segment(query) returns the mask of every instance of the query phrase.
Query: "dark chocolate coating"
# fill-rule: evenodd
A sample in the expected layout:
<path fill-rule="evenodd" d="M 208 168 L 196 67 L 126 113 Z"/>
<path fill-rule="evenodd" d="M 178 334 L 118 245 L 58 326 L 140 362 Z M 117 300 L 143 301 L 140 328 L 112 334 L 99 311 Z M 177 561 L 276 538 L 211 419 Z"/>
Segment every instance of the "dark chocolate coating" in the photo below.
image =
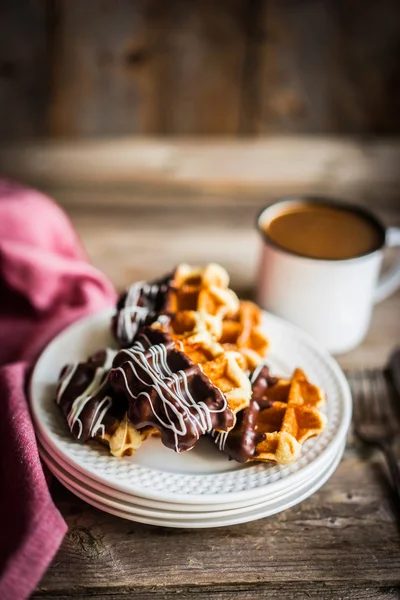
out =
<path fill-rule="evenodd" d="M 91 438 L 91 425 L 100 403 L 108 396 L 112 398 L 112 404 L 101 420 L 101 424 L 104 425 L 105 431 L 112 431 L 116 423 L 121 420 L 127 409 L 127 403 L 124 396 L 116 393 L 107 381 L 98 393 L 93 395 L 86 403 L 78 418 L 82 424 L 82 432 L 77 421 L 69 428 L 73 436 L 81 442 L 84 442 Z M 88 358 L 87 362 L 78 364 L 73 374 L 60 399 L 59 406 L 65 418 L 67 419 L 74 402 L 87 388 L 93 379 L 98 368 L 104 366 L 106 357 L 106 351 L 102 350 Z M 68 365 L 61 370 L 60 379 L 68 367 Z M 102 378 L 103 383 L 107 377 L 107 371 Z M 61 384 L 60 382 L 57 392 L 59 391 Z"/>
<path fill-rule="evenodd" d="M 167 312 L 170 301 L 169 299 L 172 292 L 173 273 L 151 282 L 146 286 L 153 291 L 147 294 L 145 289 L 141 290 L 136 306 L 147 309 L 148 313 L 144 319 L 138 314 L 133 312 L 131 317 L 132 321 L 137 323 L 141 327 L 147 326 L 156 321 L 159 315 Z M 132 339 L 128 339 L 118 331 L 118 321 L 121 311 L 135 307 L 126 306 L 128 291 L 127 289 L 119 298 L 117 304 L 117 313 L 112 319 L 111 327 L 114 337 L 122 348 L 131 346 L 137 337 L 135 335 Z"/>
<path fill-rule="evenodd" d="M 204 409 L 194 406 L 191 397 L 195 400 L 196 405 L 204 404 L 207 410 L 220 410 L 220 412 L 209 414 L 211 427 L 226 431 L 234 425 L 234 416 L 223 394 L 204 374 L 199 365 L 195 365 L 184 353 L 177 350 L 167 341 L 166 348 L 166 360 L 168 367 L 176 377 L 162 373 L 158 379 L 161 384 L 162 398 L 145 368 L 140 365 L 141 361 L 152 370 L 154 366 L 154 350 L 160 346 L 152 347 L 152 351 L 147 350 L 134 365 L 135 371 L 131 368 L 129 354 L 121 349 L 114 362 L 120 366 L 111 371 L 109 379 L 113 387 L 120 393 L 125 393 L 129 403 L 129 419 L 137 429 L 147 426 L 153 426 L 160 431 L 163 443 L 168 447 L 180 452 L 190 450 L 207 429 L 198 425 L 200 418 L 199 411 Z M 125 362 L 121 362 L 120 355 L 125 355 Z M 173 432 L 173 428 L 180 429 L 180 433 Z"/>
<path fill-rule="evenodd" d="M 169 334 L 161 330 L 146 326 L 141 329 L 136 337 L 136 340 L 134 346 L 141 343 L 145 350 L 147 350 L 154 345 L 163 344 L 167 346 L 167 350 L 175 348 L 175 343 L 172 339 Z M 115 356 L 112 367 L 116 368 L 120 366 L 129 359 L 129 355 L 121 350 Z"/>
<path fill-rule="evenodd" d="M 257 432 L 257 422 L 260 411 L 267 409 L 274 404 L 267 398 L 268 388 L 276 383 L 277 379 L 270 376 L 268 366 L 263 366 L 252 385 L 253 394 L 249 406 L 238 414 L 235 427 L 228 435 L 223 450 L 228 455 L 239 462 L 244 463 L 255 455 L 257 444 L 265 438 L 265 434 Z"/>

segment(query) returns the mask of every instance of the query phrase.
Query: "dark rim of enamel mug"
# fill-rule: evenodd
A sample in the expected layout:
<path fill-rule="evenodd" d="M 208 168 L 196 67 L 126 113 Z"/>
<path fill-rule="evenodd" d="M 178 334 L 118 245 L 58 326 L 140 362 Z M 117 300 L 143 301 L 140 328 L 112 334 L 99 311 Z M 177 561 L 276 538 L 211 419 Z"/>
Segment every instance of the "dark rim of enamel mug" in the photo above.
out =
<path fill-rule="evenodd" d="M 304 196 L 290 196 L 280 198 L 265 207 L 258 213 L 256 221 L 256 226 L 262 237 L 268 244 L 281 251 L 287 254 L 311 260 L 334 262 L 342 262 L 354 260 L 368 256 L 381 249 L 385 246 L 386 233 L 386 229 L 380 220 L 371 212 L 365 208 L 346 201 L 329 197 L 306 195 Z M 311 257 L 285 248 L 271 239 L 266 232 L 260 225 L 260 220 L 264 212 L 279 205 L 289 204 L 299 204 L 297 203 L 312 204 L 320 204 L 331 207 L 336 208 L 359 215 L 373 225 L 380 235 L 380 242 L 373 250 L 347 258 L 323 258 Z"/>

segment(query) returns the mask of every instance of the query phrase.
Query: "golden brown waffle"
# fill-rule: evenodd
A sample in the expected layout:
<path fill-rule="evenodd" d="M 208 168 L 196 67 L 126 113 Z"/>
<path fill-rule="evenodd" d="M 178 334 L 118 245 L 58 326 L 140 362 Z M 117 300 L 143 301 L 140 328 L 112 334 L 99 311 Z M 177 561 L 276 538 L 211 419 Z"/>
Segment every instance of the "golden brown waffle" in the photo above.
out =
<path fill-rule="evenodd" d="M 132 424 L 130 423 L 126 414 L 116 428 L 114 432 L 106 432 L 103 437 L 98 436 L 96 440 L 109 447 L 109 450 L 112 455 L 117 457 L 130 456 L 138 449 L 145 440 L 154 435 L 158 436 L 159 432 L 155 428 L 149 427 L 142 428 L 140 431 L 134 428 Z"/>
<path fill-rule="evenodd" d="M 219 388 L 224 394 L 227 399 L 229 406 L 234 414 L 248 406 L 251 396 L 251 385 L 248 377 L 245 371 L 245 362 L 242 356 L 237 352 L 228 352 L 223 349 L 221 345 L 214 341 L 212 337 L 207 332 L 203 332 L 201 335 L 197 335 L 195 340 L 188 338 L 180 340 L 177 343 L 186 355 L 195 363 L 200 365 L 203 371 L 213 384 Z"/>
<path fill-rule="evenodd" d="M 251 384 L 245 372 L 246 363 L 241 353 L 226 350 L 215 340 L 212 332 L 214 328 L 209 326 L 209 316 L 195 311 L 184 311 L 176 315 L 170 322 L 163 325 L 159 323 L 152 324 L 152 328 L 162 328 L 177 343 L 177 347 L 183 351 L 195 364 L 200 364 L 203 371 L 215 386 L 223 392 L 227 399 L 230 408 L 235 413 L 248 406 L 251 396 Z"/>
<path fill-rule="evenodd" d="M 229 282 L 229 277 L 225 269 L 216 264 L 212 263 L 203 268 L 193 267 L 186 264 L 182 264 L 178 266 L 174 274 L 173 280 L 171 283 L 172 291 L 169 295 L 168 301 L 167 312 L 172 313 L 177 313 L 181 311 L 200 311 L 210 315 L 218 316 L 222 317 L 226 315 L 234 314 L 238 308 L 239 304 L 238 298 L 234 292 L 228 288 Z"/>
<path fill-rule="evenodd" d="M 243 360 L 240 354 L 233 352 L 225 352 L 213 360 L 201 364 L 201 368 L 210 381 L 223 392 L 233 413 L 235 414 L 249 405 L 252 393 L 250 381 L 243 369 Z"/>
<path fill-rule="evenodd" d="M 256 452 L 251 461 L 270 461 L 285 465 L 294 462 L 298 457 L 303 443 L 308 439 L 318 435 L 324 430 L 326 423 L 326 417 L 318 410 L 325 399 L 323 391 L 308 381 L 304 372 L 300 369 L 296 369 L 290 380 L 280 380 L 274 385 L 268 388 L 266 393 L 267 399 L 273 402 L 272 406 L 261 411 L 258 416 L 256 429 L 259 434 L 265 434 L 265 439 L 259 442 L 256 447 Z"/>
<path fill-rule="evenodd" d="M 194 341 L 187 338 L 177 342 L 179 349 L 183 351 L 195 364 L 203 364 L 213 360 L 225 353 L 224 349 L 208 335 L 205 333 L 200 336 Z"/>
<path fill-rule="evenodd" d="M 204 267 L 200 267 L 192 266 L 186 263 L 182 263 L 177 266 L 174 278 L 178 288 L 185 284 L 204 287 L 209 287 L 214 286 L 227 288 L 229 284 L 229 276 L 226 270 L 216 263 L 210 263 Z"/>
<path fill-rule="evenodd" d="M 209 336 L 215 340 L 222 335 L 222 321 L 219 317 L 213 316 L 203 312 L 189 311 L 181 311 L 175 314 L 171 319 L 154 323 L 153 327 L 158 327 L 169 333 L 175 340 L 188 339 L 194 342 L 199 341 L 203 341 L 204 335 Z"/>
<path fill-rule="evenodd" d="M 155 329 L 160 329 L 165 332 L 175 341 L 180 343 L 180 349 L 184 351 L 195 363 L 202 363 L 215 358 L 225 352 L 224 348 L 220 344 L 215 341 L 217 336 L 221 334 L 222 324 L 221 320 L 217 317 L 194 311 L 181 311 L 169 319 L 159 322 L 154 323 L 151 327 Z"/>
<path fill-rule="evenodd" d="M 246 361 L 246 366 L 248 370 L 253 371 L 265 356 L 268 348 L 268 340 L 261 329 L 262 315 L 261 311 L 258 306 L 251 302 L 247 301 L 241 301 L 237 312 L 232 316 L 225 317 L 222 322 L 222 331 L 218 341 L 226 350 L 234 350 L 240 352 Z"/>

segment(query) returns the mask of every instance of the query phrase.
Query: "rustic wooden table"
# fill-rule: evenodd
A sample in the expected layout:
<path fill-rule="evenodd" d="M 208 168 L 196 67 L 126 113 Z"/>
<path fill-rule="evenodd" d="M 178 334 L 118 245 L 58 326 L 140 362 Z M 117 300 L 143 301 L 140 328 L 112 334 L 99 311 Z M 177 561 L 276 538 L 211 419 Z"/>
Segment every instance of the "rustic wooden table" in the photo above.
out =
<path fill-rule="evenodd" d="M 281 141 L 233 144 L 153 143 L 87 145 L 79 149 L 74 146 L 18 148 L 0 152 L 6 172 L 39 184 L 66 207 L 94 262 L 121 288 L 134 279 L 158 275 L 180 261 L 203 263 L 212 260 L 222 263 L 232 273 L 232 285 L 240 295 L 252 297 L 259 240 L 253 224 L 258 210 L 278 195 L 306 191 L 346 197 L 374 208 L 386 223 L 400 225 L 398 186 L 399 145 L 385 144 L 362 144 L 352 141 Z M 350 432 L 344 458 L 332 478 L 312 497 L 283 513 L 252 523 L 210 530 L 184 530 L 152 527 L 118 519 L 89 506 L 54 481 L 51 489 L 56 503 L 68 524 L 68 534 L 33 598 L 156 598 L 195 597 L 199 599 L 308 598 L 398 598 L 400 593 L 400 518 L 395 512 L 386 475 L 380 456 L 361 447 Z M 343 367 L 383 366 L 391 349 L 400 343 L 400 292 L 376 307 L 368 337 L 358 349 L 338 358 Z"/>

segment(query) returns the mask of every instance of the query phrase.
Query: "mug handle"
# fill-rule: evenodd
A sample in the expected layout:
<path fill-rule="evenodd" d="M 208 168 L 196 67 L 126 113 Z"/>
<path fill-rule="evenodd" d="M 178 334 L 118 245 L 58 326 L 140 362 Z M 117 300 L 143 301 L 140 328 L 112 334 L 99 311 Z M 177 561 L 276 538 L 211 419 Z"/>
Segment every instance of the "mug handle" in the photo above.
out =
<path fill-rule="evenodd" d="M 380 276 L 374 295 L 374 302 L 377 303 L 385 299 L 397 290 L 400 286 L 400 259 L 398 259 L 393 266 Z M 387 229 L 386 236 L 386 247 L 400 247 L 400 227 L 392 227 Z"/>

